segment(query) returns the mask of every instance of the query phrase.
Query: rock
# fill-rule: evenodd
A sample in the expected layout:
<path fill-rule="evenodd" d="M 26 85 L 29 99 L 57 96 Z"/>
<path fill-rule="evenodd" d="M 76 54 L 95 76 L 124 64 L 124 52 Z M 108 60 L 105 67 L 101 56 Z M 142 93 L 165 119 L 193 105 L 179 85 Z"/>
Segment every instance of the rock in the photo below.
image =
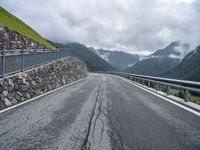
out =
<path fill-rule="evenodd" d="M 9 78 L 8 83 L 10 86 L 14 87 L 14 84 L 12 80 L 10 79 Z"/>
<path fill-rule="evenodd" d="M 25 78 L 27 78 L 28 75 L 26 73 L 22 73 L 22 76 Z"/>
<path fill-rule="evenodd" d="M 8 95 L 8 91 L 3 91 L 3 95 L 6 96 Z"/>
<path fill-rule="evenodd" d="M 32 96 L 28 93 L 27 92 L 26 96 L 29 100 L 31 97 Z"/>
<path fill-rule="evenodd" d="M 27 91 L 27 86 L 23 84 L 24 85 L 20 85 L 20 87 L 19 85 L 20 91 L 25 92 Z"/>
<path fill-rule="evenodd" d="M 14 87 L 13 85 L 13 88 L 10 84 L 8 87 L 8 91 L 11 92 L 13 91 Z"/>
<path fill-rule="evenodd" d="M 26 82 L 26 78 L 23 77 L 22 80 L 23 84 L 27 83 Z"/>
<path fill-rule="evenodd" d="M 4 92 L 6 90 L 7 92 L 8 88 L 8 85 L 5 84 L 3 88 L 4 88 Z"/>
<path fill-rule="evenodd" d="M 4 26 L 2 25 L 0 25 L 0 32 L 5 32 Z"/>
<path fill-rule="evenodd" d="M 0 79 L 0 86 L 3 86 L 4 84 L 4 80 L 2 79 Z"/>
<path fill-rule="evenodd" d="M 12 104 L 17 104 L 18 102 L 14 97 L 12 100 Z"/>
<path fill-rule="evenodd" d="M 35 81 L 31 81 L 31 84 L 34 86 L 36 86 L 36 82 Z"/>
<path fill-rule="evenodd" d="M 22 97 L 22 95 L 19 91 L 15 92 L 21 97 Z"/>
<path fill-rule="evenodd" d="M 28 82 L 25 83 L 28 88 L 30 84 L 29 82 Z"/>
<path fill-rule="evenodd" d="M 36 75 L 37 73 L 37 71 L 36 70 L 32 70 L 32 75 Z"/>
<path fill-rule="evenodd" d="M 15 93 L 14 98 L 18 101 L 22 100 L 21 99 L 21 96 L 19 94 Z"/>
<path fill-rule="evenodd" d="M 0 101 L 0 110 L 4 109 L 5 108 L 5 104 L 4 106 L 3 102 Z"/>
<path fill-rule="evenodd" d="M 21 79 L 22 79 L 22 74 L 18 74 L 18 78 Z"/>
<path fill-rule="evenodd" d="M 5 99 L 5 105 L 8 107 L 12 105 L 11 101 L 6 98 Z"/>
<path fill-rule="evenodd" d="M 21 78 L 19 78 L 16 80 L 18 85 L 23 84 L 23 82 Z"/>
<path fill-rule="evenodd" d="M 8 93 L 7 97 L 10 101 L 13 97 L 13 93 Z"/>
<path fill-rule="evenodd" d="M 0 94 L 0 101 L 4 102 L 5 100 L 5 96 L 2 94 Z"/>
<path fill-rule="evenodd" d="M 36 82 L 41 83 L 42 83 L 41 77 L 40 79 L 39 77 L 36 81 Z"/>
<path fill-rule="evenodd" d="M 3 88 L 0 84 L 0 94 L 4 93 L 3 92 Z"/>
<path fill-rule="evenodd" d="M 19 86 L 18 84 L 15 84 L 14 87 L 15 90 L 18 90 Z"/>

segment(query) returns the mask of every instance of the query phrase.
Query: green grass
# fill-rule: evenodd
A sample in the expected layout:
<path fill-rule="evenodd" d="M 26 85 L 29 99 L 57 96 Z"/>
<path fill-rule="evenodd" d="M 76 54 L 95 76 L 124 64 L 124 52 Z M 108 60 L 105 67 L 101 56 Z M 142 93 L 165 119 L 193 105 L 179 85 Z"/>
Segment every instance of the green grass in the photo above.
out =
<path fill-rule="evenodd" d="M 176 89 L 172 89 L 170 90 L 171 94 L 172 95 L 180 98 L 184 98 L 184 94 L 183 90 Z"/>
<path fill-rule="evenodd" d="M 0 8 L 0 24 L 2 24 L 11 29 L 29 38 L 30 38 L 35 41 L 43 45 L 48 47 L 49 48 L 54 48 L 56 47 L 46 41 L 45 39 L 30 27 L 23 22 L 19 19 L 11 14 L 7 11 L 1 7 Z"/>
<path fill-rule="evenodd" d="M 185 97 L 184 96 L 184 94 L 183 90 L 173 89 L 171 89 L 170 93 L 171 91 L 171 95 L 181 98 Z M 192 102 L 196 104 L 200 105 L 200 97 L 199 96 L 195 96 L 191 94 L 190 95 L 189 99 L 190 101 L 191 102 Z"/>
<path fill-rule="evenodd" d="M 195 103 L 199 105 L 200 105 L 200 97 L 195 96 L 191 96 L 191 102 Z"/>

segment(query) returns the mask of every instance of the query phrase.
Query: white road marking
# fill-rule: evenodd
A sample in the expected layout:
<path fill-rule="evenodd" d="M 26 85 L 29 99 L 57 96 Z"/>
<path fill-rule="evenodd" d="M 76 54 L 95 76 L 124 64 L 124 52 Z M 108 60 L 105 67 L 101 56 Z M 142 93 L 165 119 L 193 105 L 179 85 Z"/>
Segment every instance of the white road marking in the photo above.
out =
<path fill-rule="evenodd" d="M 81 81 L 90 77 L 90 75 L 88 76 L 83 78 L 75 81 L 73 82 L 58 88 L 50 91 L 38 96 L 23 102 L 12 106 L 7 108 L 0 111 L 0 115 L 1 114 L 5 112 L 20 106 L 35 100 L 39 98 L 54 92 L 61 89 L 74 84 Z"/>
<path fill-rule="evenodd" d="M 165 97 L 149 90 L 145 88 L 143 88 L 143 87 L 136 84 L 134 82 L 119 76 L 115 76 L 125 81 L 125 82 L 129 82 L 128 83 L 135 86 L 148 92 L 154 95 L 167 101 L 179 107 L 192 113 L 198 116 L 200 116 L 200 112 L 194 110 L 188 107 L 176 102 Z"/>

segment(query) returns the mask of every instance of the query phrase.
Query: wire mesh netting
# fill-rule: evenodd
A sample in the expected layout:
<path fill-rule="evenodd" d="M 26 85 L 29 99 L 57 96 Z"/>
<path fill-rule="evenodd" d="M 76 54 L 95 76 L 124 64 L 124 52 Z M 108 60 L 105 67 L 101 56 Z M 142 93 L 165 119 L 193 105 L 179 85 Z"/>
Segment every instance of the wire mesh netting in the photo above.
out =
<path fill-rule="evenodd" d="M 0 77 L 2 77 L 5 75 L 6 75 L 18 72 L 41 65 L 49 63 L 66 57 L 69 53 L 68 54 L 68 49 L 57 50 L 43 49 L 41 50 L 2 50 L 0 54 Z"/>

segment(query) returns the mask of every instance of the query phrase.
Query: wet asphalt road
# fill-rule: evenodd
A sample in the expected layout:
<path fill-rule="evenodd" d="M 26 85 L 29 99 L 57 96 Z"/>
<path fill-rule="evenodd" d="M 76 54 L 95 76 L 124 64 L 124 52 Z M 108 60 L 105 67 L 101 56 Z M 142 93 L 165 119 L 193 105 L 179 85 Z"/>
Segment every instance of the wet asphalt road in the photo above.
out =
<path fill-rule="evenodd" d="M 108 149 L 119 150 L 200 150 L 200 118 L 196 115 L 147 92 L 140 89 L 117 77 L 110 75 L 93 74 L 89 77 L 79 82 L 59 90 L 26 104 L 1 114 L 0 115 L 0 150 L 31 149 L 59 149 L 63 150 L 78 149 L 83 150 L 87 149 L 96 150 L 110 150 Z"/>

